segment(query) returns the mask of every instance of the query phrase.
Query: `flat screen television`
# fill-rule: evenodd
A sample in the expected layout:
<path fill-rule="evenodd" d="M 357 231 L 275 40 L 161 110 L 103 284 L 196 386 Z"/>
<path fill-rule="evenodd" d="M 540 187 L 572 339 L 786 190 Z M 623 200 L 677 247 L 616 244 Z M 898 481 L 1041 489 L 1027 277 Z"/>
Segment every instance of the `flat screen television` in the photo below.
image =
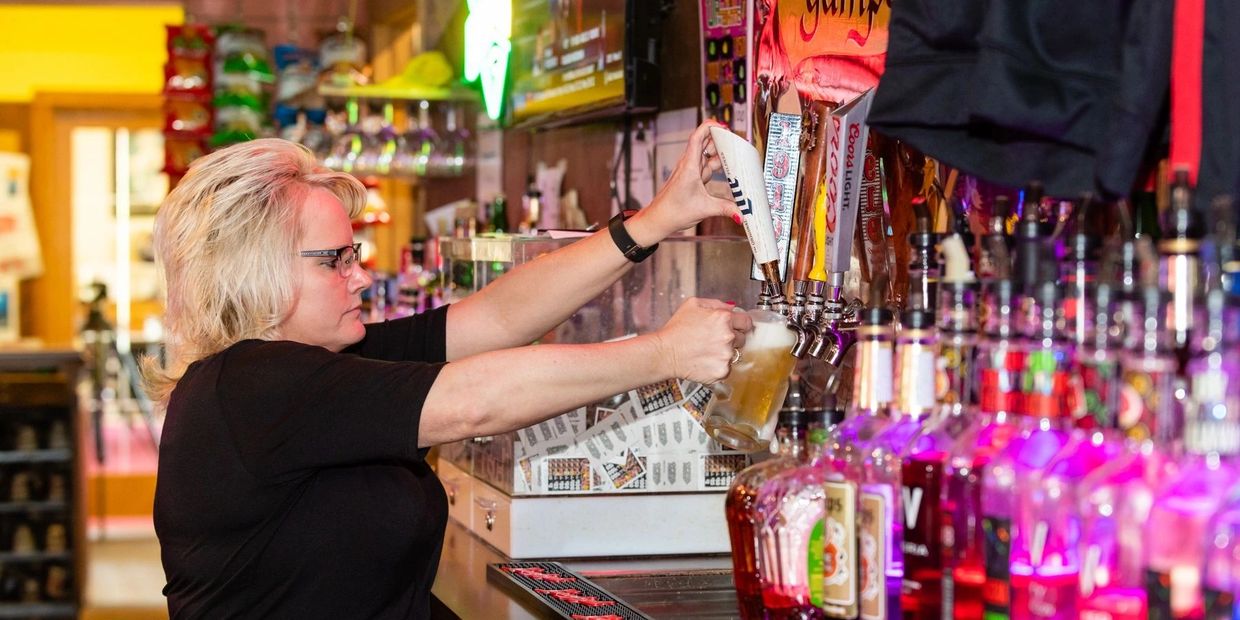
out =
<path fill-rule="evenodd" d="M 658 42 L 662 3 L 654 0 L 514 0 L 512 41 L 513 49 L 510 59 L 510 108 L 512 124 L 517 125 L 561 124 L 613 116 L 626 112 L 648 112 L 657 108 L 659 95 Z"/>

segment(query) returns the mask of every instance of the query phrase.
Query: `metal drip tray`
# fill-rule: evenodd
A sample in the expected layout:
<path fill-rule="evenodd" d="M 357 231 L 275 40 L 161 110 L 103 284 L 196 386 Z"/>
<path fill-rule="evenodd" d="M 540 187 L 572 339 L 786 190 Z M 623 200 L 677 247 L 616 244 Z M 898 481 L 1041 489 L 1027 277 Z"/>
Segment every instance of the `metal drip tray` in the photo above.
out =
<path fill-rule="evenodd" d="M 731 570 L 693 570 L 695 571 L 621 574 L 607 572 L 593 573 L 584 570 L 582 574 L 595 584 L 622 599 L 648 616 L 657 620 L 691 618 L 740 618 Z"/>

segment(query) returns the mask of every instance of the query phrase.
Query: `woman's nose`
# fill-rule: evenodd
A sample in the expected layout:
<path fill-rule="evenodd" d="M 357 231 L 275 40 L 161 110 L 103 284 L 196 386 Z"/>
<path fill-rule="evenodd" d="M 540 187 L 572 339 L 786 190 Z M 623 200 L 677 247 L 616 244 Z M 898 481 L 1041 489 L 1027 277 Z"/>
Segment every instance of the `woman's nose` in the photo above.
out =
<path fill-rule="evenodd" d="M 349 278 L 351 293 L 359 293 L 363 290 L 370 287 L 373 282 L 373 278 L 368 269 L 359 264 L 356 264 Z"/>

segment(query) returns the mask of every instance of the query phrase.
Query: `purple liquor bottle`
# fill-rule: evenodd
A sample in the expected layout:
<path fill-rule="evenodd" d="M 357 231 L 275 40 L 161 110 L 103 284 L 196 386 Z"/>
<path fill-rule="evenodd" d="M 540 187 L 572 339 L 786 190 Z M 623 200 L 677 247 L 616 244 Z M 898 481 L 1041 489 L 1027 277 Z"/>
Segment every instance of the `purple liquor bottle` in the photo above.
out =
<path fill-rule="evenodd" d="M 882 308 L 870 308 L 863 311 L 859 328 L 851 418 L 838 426 L 831 439 L 834 474 L 831 483 L 848 487 L 855 491 L 855 576 L 853 580 L 857 617 L 867 620 L 886 618 L 892 613 L 898 614 L 898 581 L 895 585 L 894 597 L 890 597 L 887 570 L 891 551 L 892 509 L 898 482 L 893 487 L 885 470 L 868 471 L 875 466 L 867 461 L 874 440 L 891 425 L 890 411 L 892 398 L 893 368 L 891 312 Z M 845 614 L 833 615 L 833 608 L 845 608 L 839 602 L 848 599 L 842 588 L 841 575 L 824 569 L 824 601 L 829 617 L 852 617 Z M 828 542 L 828 553 L 839 550 L 839 545 Z M 839 492 L 840 500 L 846 493 Z"/>
<path fill-rule="evenodd" d="M 1202 569 L 1206 566 L 1208 525 L 1237 481 L 1236 457 L 1240 452 L 1240 367 L 1235 356 L 1239 343 L 1233 333 L 1240 317 L 1227 310 L 1227 300 L 1219 289 L 1207 293 L 1204 314 L 1199 310 L 1196 323 L 1207 327 L 1195 333 L 1187 366 L 1188 393 L 1185 399 L 1184 455 L 1178 473 L 1157 494 L 1146 525 L 1146 584 L 1149 619 L 1204 618 L 1206 603 L 1203 590 Z"/>

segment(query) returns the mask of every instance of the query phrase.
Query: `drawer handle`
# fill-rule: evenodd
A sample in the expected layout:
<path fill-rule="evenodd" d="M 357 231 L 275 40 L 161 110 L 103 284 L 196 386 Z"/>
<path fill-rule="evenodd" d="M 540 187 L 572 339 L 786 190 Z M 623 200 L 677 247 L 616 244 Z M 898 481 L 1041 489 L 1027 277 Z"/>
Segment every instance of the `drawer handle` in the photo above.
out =
<path fill-rule="evenodd" d="M 483 498 L 475 498 L 475 503 L 485 511 L 484 519 L 485 521 L 485 526 L 488 531 L 492 531 L 495 523 L 496 517 L 495 509 L 497 508 L 497 504 L 495 501 Z"/>

